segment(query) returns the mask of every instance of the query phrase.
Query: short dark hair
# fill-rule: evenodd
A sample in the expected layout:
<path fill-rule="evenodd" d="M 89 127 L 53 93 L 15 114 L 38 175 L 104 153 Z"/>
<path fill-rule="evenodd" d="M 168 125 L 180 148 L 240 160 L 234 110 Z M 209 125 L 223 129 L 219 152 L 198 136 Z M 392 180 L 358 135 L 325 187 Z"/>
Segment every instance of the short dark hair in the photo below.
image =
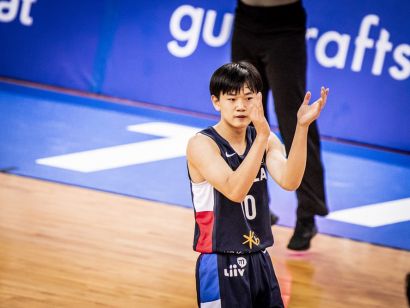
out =
<path fill-rule="evenodd" d="M 241 62 L 234 62 L 225 64 L 218 68 L 213 74 L 210 81 L 210 94 L 216 96 L 219 100 L 220 94 L 232 93 L 230 92 L 236 93 L 240 91 L 244 85 L 247 85 L 252 92 L 256 93 L 262 91 L 263 83 L 260 75 L 256 68 L 251 64 L 242 60 Z"/>

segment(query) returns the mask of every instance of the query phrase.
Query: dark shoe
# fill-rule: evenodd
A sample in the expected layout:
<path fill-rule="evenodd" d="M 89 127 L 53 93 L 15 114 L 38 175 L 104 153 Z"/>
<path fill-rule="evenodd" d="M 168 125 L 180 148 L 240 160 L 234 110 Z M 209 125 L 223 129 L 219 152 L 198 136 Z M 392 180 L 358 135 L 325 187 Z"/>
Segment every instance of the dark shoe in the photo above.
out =
<path fill-rule="evenodd" d="M 271 226 L 275 225 L 278 221 L 279 219 L 279 217 L 272 212 L 270 212 L 270 216 Z"/>
<path fill-rule="evenodd" d="M 317 229 L 316 225 L 314 223 L 304 224 L 300 222 L 297 222 L 293 236 L 291 238 L 287 247 L 289 249 L 299 251 L 308 250 L 310 247 L 310 242 L 312 238 L 316 235 L 318 230 Z"/>

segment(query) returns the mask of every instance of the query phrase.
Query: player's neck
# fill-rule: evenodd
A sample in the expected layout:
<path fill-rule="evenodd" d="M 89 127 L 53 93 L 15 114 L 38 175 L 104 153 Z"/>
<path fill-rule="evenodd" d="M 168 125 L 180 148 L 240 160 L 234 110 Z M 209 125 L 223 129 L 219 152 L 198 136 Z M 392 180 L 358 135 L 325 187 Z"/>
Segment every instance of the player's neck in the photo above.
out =
<path fill-rule="evenodd" d="M 230 126 L 222 121 L 221 121 L 214 126 L 215 129 L 218 133 L 220 135 L 232 145 L 237 145 L 239 146 L 246 142 L 245 138 L 246 134 L 246 127 L 241 128 L 237 128 Z"/>

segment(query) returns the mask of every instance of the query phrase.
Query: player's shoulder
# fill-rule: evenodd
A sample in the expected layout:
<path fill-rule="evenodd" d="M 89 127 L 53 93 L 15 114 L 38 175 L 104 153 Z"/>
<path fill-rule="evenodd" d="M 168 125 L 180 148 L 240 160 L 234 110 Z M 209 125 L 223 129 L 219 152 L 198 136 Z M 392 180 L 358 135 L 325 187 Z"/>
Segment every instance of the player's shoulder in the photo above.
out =
<path fill-rule="evenodd" d="M 189 146 L 197 146 L 205 143 L 206 144 L 212 142 L 212 139 L 208 136 L 202 133 L 202 131 L 197 133 L 196 134 L 189 138 L 188 145 Z"/>
<path fill-rule="evenodd" d="M 190 153 L 191 154 L 199 155 L 200 154 L 204 151 L 209 151 L 209 150 L 213 151 L 218 149 L 218 148 L 214 140 L 209 136 L 200 132 L 197 133 L 188 140 L 187 151 L 188 157 Z"/>

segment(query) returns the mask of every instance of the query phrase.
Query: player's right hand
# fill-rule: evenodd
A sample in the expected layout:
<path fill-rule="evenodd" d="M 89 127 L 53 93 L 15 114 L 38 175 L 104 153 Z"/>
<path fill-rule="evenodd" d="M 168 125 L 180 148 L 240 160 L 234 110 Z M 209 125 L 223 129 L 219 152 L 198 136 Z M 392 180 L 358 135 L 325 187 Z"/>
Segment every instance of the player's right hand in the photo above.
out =
<path fill-rule="evenodd" d="M 252 100 L 251 108 L 250 113 L 250 118 L 257 132 L 258 137 L 259 136 L 268 138 L 270 135 L 270 128 L 267 119 L 265 118 L 262 100 L 262 96 L 261 92 L 258 92 Z"/>

